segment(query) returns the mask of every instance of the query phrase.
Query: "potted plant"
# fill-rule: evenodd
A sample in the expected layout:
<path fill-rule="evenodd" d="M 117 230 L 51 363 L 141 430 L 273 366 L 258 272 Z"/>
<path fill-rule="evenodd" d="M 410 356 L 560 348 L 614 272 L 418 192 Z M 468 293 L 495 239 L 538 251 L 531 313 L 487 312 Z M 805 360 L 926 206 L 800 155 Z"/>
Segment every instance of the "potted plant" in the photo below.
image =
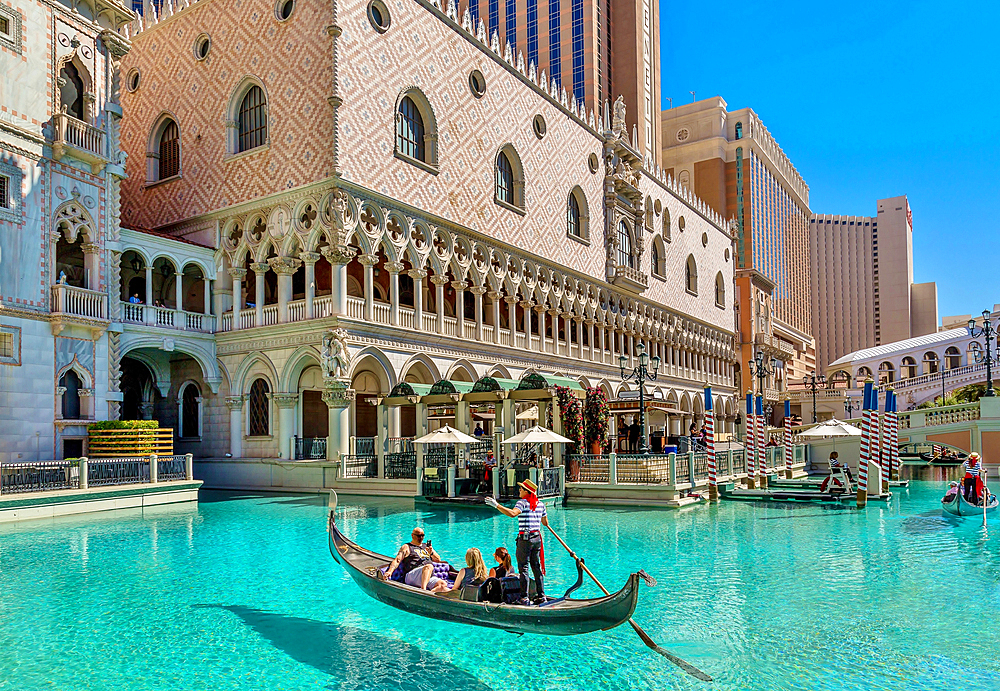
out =
<path fill-rule="evenodd" d="M 610 413 L 609 404 L 606 396 L 600 388 L 588 388 L 584 407 L 585 439 L 591 454 L 598 454 L 602 453 L 609 431 L 609 421 Z"/>

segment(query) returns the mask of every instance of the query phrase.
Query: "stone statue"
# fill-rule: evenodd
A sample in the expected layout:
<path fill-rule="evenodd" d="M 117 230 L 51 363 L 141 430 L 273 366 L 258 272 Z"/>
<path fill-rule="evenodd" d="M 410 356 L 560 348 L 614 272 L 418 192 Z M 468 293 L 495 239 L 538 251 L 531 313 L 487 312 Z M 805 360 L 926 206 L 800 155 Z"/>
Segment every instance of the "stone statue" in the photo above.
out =
<path fill-rule="evenodd" d="M 617 138 L 622 138 L 626 133 L 625 121 L 626 109 L 622 95 L 619 95 L 615 101 L 613 107 L 612 131 Z"/>
<path fill-rule="evenodd" d="M 346 341 L 347 333 L 343 328 L 326 330 L 323 337 L 321 355 L 321 365 L 324 378 L 337 378 L 347 376 L 350 358 L 348 352 Z"/>

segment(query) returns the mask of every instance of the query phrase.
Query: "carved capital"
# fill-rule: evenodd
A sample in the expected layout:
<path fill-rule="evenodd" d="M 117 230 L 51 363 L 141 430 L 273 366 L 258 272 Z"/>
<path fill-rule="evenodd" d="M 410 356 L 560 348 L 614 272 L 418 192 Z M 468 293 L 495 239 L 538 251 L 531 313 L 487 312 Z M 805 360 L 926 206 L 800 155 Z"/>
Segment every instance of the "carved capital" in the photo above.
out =
<path fill-rule="evenodd" d="M 320 253 L 304 251 L 299 253 L 299 259 L 306 264 L 315 264 L 321 257 Z"/>
<path fill-rule="evenodd" d="M 239 279 L 241 280 L 246 277 L 248 271 L 244 268 L 230 268 L 228 271 L 229 275 L 234 279 Z"/>
<path fill-rule="evenodd" d="M 243 396 L 240 395 L 236 396 L 225 396 L 225 405 L 232 411 L 238 410 L 242 409 L 244 401 Z"/>
<path fill-rule="evenodd" d="M 415 269 L 411 269 L 407 271 L 407 275 L 415 281 L 422 280 L 427 277 L 428 273 L 426 270 Z"/>
<path fill-rule="evenodd" d="M 437 286 L 443 286 L 449 283 L 449 278 L 445 275 L 436 274 L 430 278 L 431 283 Z"/>
<path fill-rule="evenodd" d="M 346 382 L 335 379 L 325 379 L 325 389 L 322 395 L 322 400 L 332 409 L 342 409 L 348 407 L 355 399 L 355 390 L 351 389 Z"/>
<path fill-rule="evenodd" d="M 476 296 L 481 296 L 487 294 L 489 291 L 487 287 L 478 285 L 474 285 L 467 288 L 471 293 Z"/>
<path fill-rule="evenodd" d="M 81 388 L 77 390 L 80 397 L 94 397 L 94 389 L 89 389 Z"/>
<path fill-rule="evenodd" d="M 90 254 L 99 252 L 101 248 L 98 244 L 94 243 L 85 243 L 81 244 L 81 248 L 85 254 Z"/>
<path fill-rule="evenodd" d="M 299 393 L 273 393 L 271 399 L 277 407 L 285 409 L 294 407 L 297 403 L 299 398 Z"/>
<path fill-rule="evenodd" d="M 503 297 L 502 293 L 498 291 L 487 291 L 487 295 L 492 301 L 496 301 Z M 479 287 L 475 287 L 471 290 L 473 290 L 474 294 Z"/>
<path fill-rule="evenodd" d="M 405 265 L 400 262 L 387 262 L 385 265 L 386 270 L 393 274 L 397 274 L 401 273 L 405 269 Z"/>
<path fill-rule="evenodd" d="M 451 282 L 451 286 L 457 291 L 464 291 L 469 284 L 465 281 L 456 280 Z"/>
<path fill-rule="evenodd" d="M 268 262 L 255 262 L 251 264 L 251 269 L 257 274 L 264 274 L 271 268 Z"/>
<path fill-rule="evenodd" d="M 370 254 L 361 254 L 357 256 L 358 262 L 364 266 L 375 266 L 378 262 L 378 257 Z"/>
<path fill-rule="evenodd" d="M 358 250 L 345 245 L 336 247 L 327 246 L 320 249 L 323 255 L 331 264 L 348 264 L 355 256 Z"/>
<path fill-rule="evenodd" d="M 276 274 L 283 275 L 292 275 L 301 267 L 302 261 L 293 257 L 281 256 L 279 257 L 274 257 L 268 260 L 268 265 L 274 270 Z"/>

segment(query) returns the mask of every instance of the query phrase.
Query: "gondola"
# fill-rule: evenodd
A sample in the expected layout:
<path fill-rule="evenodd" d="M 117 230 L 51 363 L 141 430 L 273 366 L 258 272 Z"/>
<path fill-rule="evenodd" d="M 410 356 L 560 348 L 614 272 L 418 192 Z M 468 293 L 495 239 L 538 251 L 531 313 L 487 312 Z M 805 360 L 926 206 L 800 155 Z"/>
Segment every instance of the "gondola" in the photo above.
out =
<path fill-rule="evenodd" d="M 954 494 L 947 494 L 942 500 L 942 511 L 947 514 L 959 517 L 983 516 L 984 512 L 983 507 L 975 505 L 965 500 L 960 490 Z M 985 514 L 994 513 L 1000 503 L 997 496 L 990 494 L 988 503 L 986 507 Z"/>
<path fill-rule="evenodd" d="M 336 494 L 331 489 L 328 529 L 330 551 L 335 560 L 344 566 L 348 573 L 365 594 L 386 604 L 411 613 L 440 620 L 475 625 L 517 633 L 529 633 L 549 635 L 573 635 L 611 629 L 629 620 L 637 605 L 640 574 L 632 573 L 622 590 L 604 597 L 589 599 L 572 599 L 568 596 L 582 584 L 583 570 L 578 562 L 578 580 L 562 597 L 539 606 L 526 606 L 458 599 L 435 594 L 397 582 L 385 579 L 382 570 L 393 558 L 364 549 L 344 536 L 337 527 L 335 521 Z"/>

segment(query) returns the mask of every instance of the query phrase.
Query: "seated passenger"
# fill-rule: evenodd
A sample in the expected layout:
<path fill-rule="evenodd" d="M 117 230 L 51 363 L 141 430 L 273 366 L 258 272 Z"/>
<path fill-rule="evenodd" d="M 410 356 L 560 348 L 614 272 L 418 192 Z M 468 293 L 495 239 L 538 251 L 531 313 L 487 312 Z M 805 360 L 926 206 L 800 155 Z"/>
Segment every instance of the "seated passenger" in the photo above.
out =
<path fill-rule="evenodd" d="M 946 503 L 953 501 L 959 492 L 959 483 L 955 481 L 950 481 L 949 487 L 943 500 Z"/>
<path fill-rule="evenodd" d="M 489 577 L 503 578 L 512 574 L 512 561 L 507 549 L 501 546 L 496 549 L 493 556 L 498 565 L 489 571 Z"/>
<path fill-rule="evenodd" d="M 483 583 L 489 576 L 483 559 L 480 550 L 476 548 L 470 548 L 466 553 L 466 567 L 458 571 L 454 584 L 450 590 L 451 591 L 461 590 L 464 586 L 479 585 Z"/>
<path fill-rule="evenodd" d="M 411 542 L 402 545 L 396 556 L 386 569 L 386 574 L 390 579 L 398 565 L 402 564 L 404 582 L 408 585 L 433 592 L 439 592 L 447 590 L 447 584 L 444 580 L 433 576 L 433 561 L 443 561 L 433 548 L 430 541 L 423 545 L 424 533 L 423 529 L 416 527 L 411 534 Z"/>
<path fill-rule="evenodd" d="M 836 469 L 842 470 L 847 476 L 850 481 L 854 482 L 851 470 L 850 469 L 846 462 L 840 461 L 838 452 L 834 451 L 830 453 L 829 464 L 831 472 L 832 472 Z"/>

